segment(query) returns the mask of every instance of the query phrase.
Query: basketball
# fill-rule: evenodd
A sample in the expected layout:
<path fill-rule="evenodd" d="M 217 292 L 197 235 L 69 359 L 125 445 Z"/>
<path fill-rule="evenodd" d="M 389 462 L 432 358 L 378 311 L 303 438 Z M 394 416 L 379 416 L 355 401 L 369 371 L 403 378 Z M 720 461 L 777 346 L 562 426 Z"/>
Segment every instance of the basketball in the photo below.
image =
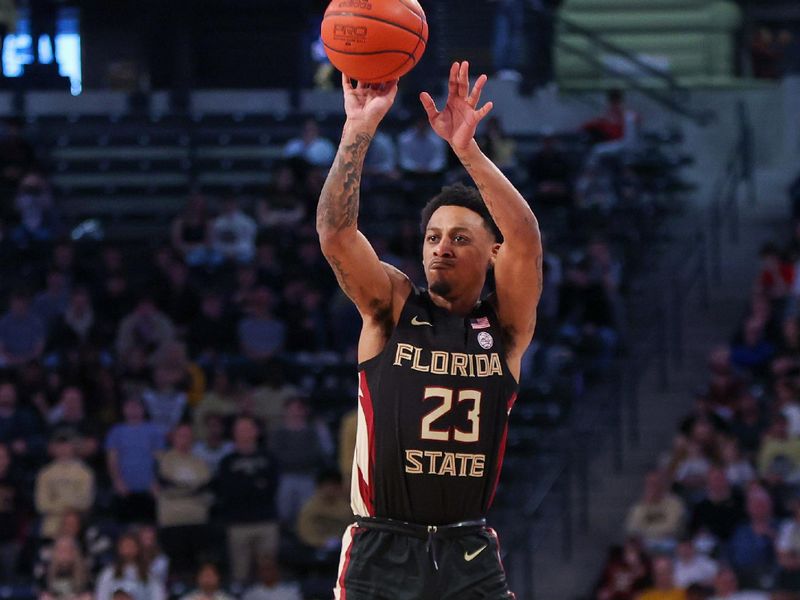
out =
<path fill-rule="evenodd" d="M 426 48 L 428 36 L 428 27 L 424 11 L 417 0 L 333 0 L 326 10 L 321 28 L 321 38 L 327 54 L 332 64 L 350 78 L 365 83 L 379 83 L 398 78 L 406 74 L 418 63 Z"/>

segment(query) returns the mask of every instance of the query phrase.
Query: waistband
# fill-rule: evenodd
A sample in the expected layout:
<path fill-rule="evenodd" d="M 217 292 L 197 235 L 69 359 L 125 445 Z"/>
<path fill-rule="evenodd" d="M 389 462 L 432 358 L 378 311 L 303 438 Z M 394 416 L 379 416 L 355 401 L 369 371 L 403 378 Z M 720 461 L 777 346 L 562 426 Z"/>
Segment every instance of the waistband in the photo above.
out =
<path fill-rule="evenodd" d="M 475 533 L 486 528 L 486 519 L 469 520 L 445 525 L 422 525 L 388 518 L 366 517 L 357 517 L 356 522 L 360 527 L 397 533 L 427 540 L 436 537 L 446 539 L 452 539 Z"/>

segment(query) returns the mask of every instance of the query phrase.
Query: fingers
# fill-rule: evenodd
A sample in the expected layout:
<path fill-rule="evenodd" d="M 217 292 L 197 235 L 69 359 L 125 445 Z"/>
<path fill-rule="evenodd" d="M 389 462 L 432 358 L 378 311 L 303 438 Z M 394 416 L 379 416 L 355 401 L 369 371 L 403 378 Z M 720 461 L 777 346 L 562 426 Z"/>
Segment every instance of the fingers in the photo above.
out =
<path fill-rule="evenodd" d="M 482 108 L 477 111 L 478 119 L 480 120 L 484 118 L 492 110 L 493 106 L 493 102 L 489 101 Z"/>
<path fill-rule="evenodd" d="M 460 63 L 457 74 L 457 88 L 459 97 L 463 98 L 467 98 L 469 91 L 469 64 L 467 60 Z"/>
<path fill-rule="evenodd" d="M 458 77 L 460 65 L 458 62 L 454 62 L 451 68 L 449 76 L 448 85 L 448 93 L 449 97 L 455 98 L 458 94 Z"/>
<path fill-rule="evenodd" d="M 419 97 L 422 104 L 428 116 L 429 120 L 434 118 L 438 113 L 435 102 L 428 92 L 422 92 Z"/>
<path fill-rule="evenodd" d="M 485 85 L 489 78 L 483 73 L 477 80 L 469 96 L 468 101 L 473 108 L 476 107 L 480 99 L 483 89 Z"/>
<path fill-rule="evenodd" d="M 346 75 L 342 72 L 342 86 L 345 92 L 349 92 L 353 90 L 353 87 L 351 79 Z"/>

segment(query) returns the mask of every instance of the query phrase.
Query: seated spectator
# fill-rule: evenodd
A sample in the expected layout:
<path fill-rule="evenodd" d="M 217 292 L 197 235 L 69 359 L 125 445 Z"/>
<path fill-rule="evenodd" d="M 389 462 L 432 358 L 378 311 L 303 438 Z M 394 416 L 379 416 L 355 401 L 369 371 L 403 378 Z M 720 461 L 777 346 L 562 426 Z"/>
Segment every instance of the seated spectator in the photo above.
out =
<path fill-rule="evenodd" d="M 310 165 L 318 167 L 331 167 L 336 153 L 335 145 L 320 134 L 319 127 L 314 119 L 309 119 L 304 123 L 302 135 L 289 140 L 283 150 L 283 156 L 288 159 L 295 158 L 301 159 Z"/>
<path fill-rule="evenodd" d="M 795 499 L 793 503 L 793 518 L 788 519 L 781 523 L 775 543 L 779 569 L 775 589 L 795 597 L 800 591 L 800 500 Z"/>
<path fill-rule="evenodd" d="M 626 106 L 624 92 L 618 88 L 608 91 L 606 112 L 598 117 L 583 124 L 582 128 L 595 143 L 587 160 L 588 165 L 596 164 L 605 157 L 618 157 L 621 153 L 635 151 L 639 140 L 641 125 L 641 115 Z"/>
<path fill-rule="evenodd" d="M 724 567 L 720 569 L 714 581 L 714 596 L 709 600 L 770 600 L 770 594 L 759 591 L 750 591 L 740 590 L 736 574 L 734 570 L 728 567 Z"/>
<path fill-rule="evenodd" d="M 100 449 L 100 436 L 98 424 L 85 413 L 83 393 L 77 386 L 67 386 L 62 391 L 58 402 L 49 412 L 48 419 L 51 433 L 68 431 L 73 437 L 78 458 L 79 457 L 92 467 Z"/>
<path fill-rule="evenodd" d="M 420 117 L 415 122 L 413 126 L 405 131 L 399 136 L 398 143 L 399 163 L 402 170 L 411 175 L 427 175 L 440 173 L 444 171 L 447 162 L 446 145 L 444 141 L 431 130 L 426 117 Z"/>
<path fill-rule="evenodd" d="M 210 243 L 210 219 L 208 215 L 206 198 L 200 194 L 195 192 L 188 199 L 182 212 L 173 219 L 171 227 L 171 240 L 172 246 L 183 258 L 187 265 L 194 267 L 204 266 L 215 267 L 222 261 L 222 256 L 213 250 Z"/>
<path fill-rule="evenodd" d="M 20 460 L 26 463 L 35 462 L 45 454 L 45 440 L 40 422 L 33 410 L 27 407 L 18 405 L 17 388 L 12 382 L 0 383 L 0 440 L 7 444 L 15 461 Z"/>
<path fill-rule="evenodd" d="M 700 444 L 693 440 L 689 440 L 686 445 L 686 455 L 675 465 L 674 480 L 679 492 L 690 505 L 696 503 L 702 495 L 706 485 L 706 480 L 711 464 L 710 460 L 704 453 Z"/>
<path fill-rule="evenodd" d="M 199 563 L 199 557 L 207 550 L 209 513 L 212 499 L 208 489 L 211 478 L 211 472 L 206 463 L 192 452 L 193 442 L 191 425 L 182 423 L 174 429 L 171 436 L 172 448 L 158 457 L 157 467 L 158 490 L 156 495 L 157 515 L 160 537 L 173 568 L 174 573 L 180 577 L 193 573 Z"/>
<path fill-rule="evenodd" d="M 107 528 L 97 523 L 86 523 L 79 511 L 69 510 L 64 513 L 55 539 L 64 537 L 75 540 L 78 544 L 86 566 L 92 576 L 96 575 L 113 557 L 114 548 L 112 538 Z M 54 542 L 45 540 L 39 544 L 36 559 L 32 572 L 37 581 L 43 581 L 48 571 L 53 556 Z"/>
<path fill-rule="evenodd" d="M 282 164 L 277 167 L 273 174 L 273 182 L 264 196 L 258 199 L 255 212 L 259 227 L 266 229 L 297 226 L 307 215 L 307 209 L 297 182 L 295 173 L 288 164 Z"/>
<path fill-rule="evenodd" d="M 35 500 L 36 508 L 42 519 L 40 534 L 42 538 L 53 538 L 56 534 L 63 515 L 68 510 L 88 511 L 93 506 L 95 491 L 95 480 L 94 473 L 77 455 L 74 437 L 68 432 L 56 433 L 50 444 L 50 450 L 54 460 L 37 474 L 35 485 Z"/>
<path fill-rule="evenodd" d="M 211 239 L 212 249 L 227 260 L 236 263 L 246 263 L 252 261 L 255 253 L 255 244 L 257 229 L 257 225 L 255 221 L 241 210 L 237 198 L 228 195 L 223 202 L 222 212 L 214 220 L 211 227 Z"/>
<path fill-rule="evenodd" d="M 53 323 L 47 345 L 49 349 L 68 353 L 75 350 L 84 351 L 95 346 L 102 345 L 111 340 L 102 331 L 94 311 L 91 298 L 86 288 L 76 287 L 70 293 L 68 302 L 64 311 Z"/>
<path fill-rule="evenodd" d="M 572 206 L 573 169 L 567 156 L 559 146 L 557 138 L 552 135 L 545 135 L 538 150 L 532 155 L 528 165 L 529 176 L 534 187 L 533 189 L 536 201 L 567 207 Z"/>
<path fill-rule="evenodd" d="M 20 182 L 15 199 L 15 206 L 19 219 L 19 224 L 11 231 L 11 239 L 18 248 L 27 249 L 35 245 L 52 241 L 59 233 L 60 227 L 53 199 L 51 186 L 43 174 L 36 172 L 30 172 L 24 176 Z"/>
<path fill-rule="evenodd" d="M 772 500 L 763 488 L 753 487 L 747 493 L 746 505 L 748 520 L 736 528 L 730 540 L 727 551 L 729 562 L 735 571 L 741 583 L 747 587 L 761 588 L 765 585 L 764 578 L 771 577 L 775 562 L 774 542 L 776 535 L 776 528 L 773 516 Z"/>
<path fill-rule="evenodd" d="M 636 593 L 650 587 L 651 581 L 651 570 L 650 559 L 636 538 L 628 538 L 623 546 L 612 546 L 604 567 L 599 581 L 595 588 L 595 600 L 631 600 L 636 597 Z"/>
<path fill-rule="evenodd" d="M 141 548 L 137 537 L 131 533 L 125 533 L 118 538 L 116 556 L 113 563 L 102 570 L 97 580 L 94 596 L 95 600 L 119 600 L 116 596 L 116 591 L 121 590 L 129 594 L 131 600 L 166 600 L 166 592 L 163 584 L 151 576 L 141 554 Z"/>
<path fill-rule="evenodd" d="M 251 395 L 254 403 L 253 411 L 260 421 L 271 431 L 280 425 L 283 418 L 284 411 L 287 401 L 299 395 L 299 389 L 286 380 L 285 368 L 283 360 L 279 358 L 273 358 L 264 363 L 260 371 L 260 381 Z"/>
<path fill-rule="evenodd" d="M 733 365 L 747 370 L 759 379 L 765 378 L 771 361 L 775 353 L 775 347 L 765 336 L 764 323 L 750 317 L 745 323 L 741 339 L 733 344 L 731 350 L 731 360 Z"/>
<path fill-rule="evenodd" d="M 0 581 L 12 581 L 16 575 L 17 558 L 20 550 L 19 538 L 24 506 L 22 479 L 19 472 L 13 465 L 11 452 L 5 443 L 0 442 Z"/>
<path fill-rule="evenodd" d="M 31 306 L 31 312 L 38 317 L 45 327 L 46 331 L 50 332 L 54 323 L 63 314 L 67 307 L 70 295 L 67 280 L 65 274 L 52 268 L 47 274 L 46 279 L 46 288 L 34 296 Z"/>
<path fill-rule="evenodd" d="M 279 537 L 275 499 L 279 475 L 275 459 L 259 448 L 259 429 L 257 423 L 250 417 L 239 417 L 234 424 L 233 433 L 235 450 L 221 461 L 214 483 L 217 504 L 216 515 L 226 524 L 230 572 L 234 581 L 241 583 L 249 579 L 256 556 L 264 554 L 275 557 L 277 553 Z"/>
<path fill-rule="evenodd" d="M 672 559 L 664 555 L 654 557 L 653 564 L 653 582 L 652 587 L 645 589 L 637 598 L 637 600 L 686 600 L 686 596 L 685 592 L 674 580 L 674 568 Z"/>
<path fill-rule="evenodd" d="M 483 133 L 478 138 L 478 143 L 483 151 L 498 168 L 506 174 L 510 175 L 516 165 L 516 143 L 514 139 L 505 132 L 500 118 L 496 116 L 491 116 L 486 119 Z"/>
<path fill-rule="evenodd" d="M 187 265 L 180 261 L 176 260 L 169 265 L 163 287 L 158 292 L 158 306 L 176 326 L 183 335 L 186 331 L 189 325 L 199 313 L 199 295 L 189 280 L 189 271 Z"/>
<path fill-rule="evenodd" d="M 205 423 L 206 415 L 213 413 L 220 415 L 224 418 L 229 417 L 237 412 L 236 392 L 227 371 L 219 366 L 212 374 L 210 389 L 206 391 L 200 401 L 194 408 L 192 413 L 193 419 L 194 434 L 197 439 L 204 439 L 206 435 Z"/>
<path fill-rule="evenodd" d="M 397 167 L 397 148 L 391 136 L 385 132 L 379 130 L 375 134 L 365 157 L 362 184 L 368 189 L 377 185 L 386 184 L 397 181 L 399 174 Z"/>
<path fill-rule="evenodd" d="M 71 537 L 63 536 L 57 538 L 53 546 L 52 556 L 43 583 L 40 600 L 91 600 L 92 596 L 90 592 L 90 575 L 85 560 L 75 539 Z"/>
<path fill-rule="evenodd" d="M 45 326 L 39 318 L 30 311 L 30 295 L 26 290 L 17 289 L 12 291 L 9 300 L 9 311 L 0 318 L 0 367 L 17 367 L 29 361 L 40 358 L 45 347 L 46 335 Z"/>
<path fill-rule="evenodd" d="M 759 451 L 762 435 L 767 427 L 767 423 L 763 416 L 757 400 L 751 393 L 740 395 L 734 406 L 735 410 L 733 419 L 731 423 L 731 431 L 745 455 L 754 458 Z"/>
<path fill-rule="evenodd" d="M 728 541 L 736 528 L 746 517 L 743 500 L 739 491 L 732 488 L 728 481 L 725 471 L 719 467 L 712 467 L 708 472 L 705 496 L 694 508 L 691 515 L 689 530 L 694 535 L 711 535 L 716 543 L 724 543 Z"/>
<path fill-rule="evenodd" d="M 153 357 L 153 365 L 163 369 L 167 379 L 174 387 L 185 391 L 187 403 L 191 407 L 196 406 L 200 401 L 205 393 L 206 385 L 206 378 L 204 370 L 197 364 L 189 359 L 186 346 L 183 342 L 174 339 L 166 342 L 157 350 Z"/>
<path fill-rule="evenodd" d="M 153 377 L 151 386 L 142 391 L 141 398 L 150 417 L 150 421 L 166 430 L 171 430 L 183 419 L 187 412 L 188 404 L 186 390 L 177 387 L 170 369 L 166 365 L 160 364 L 153 369 Z"/>
<path fill-rule="evenodd" d="M 146 293 L 141 295 L 134 309 L 130 314 L 123 318 L 119 326 L 116 342 L 116 350 L 118 358 L 123 365 L 130 365 L 130 356 L 137 350 L 143 352 L 148 363 L 155 353 L 164 343 L 173 339 L 175 334 L 174 326 L 167 316 L 158 310 L 152 295 Z"/>
<path fill-rule="evenodd" d="M 349 497 L 342 484 L 342 477 L 338 471 L 323 471 L 317 478 L 316 491 L 306 502 L 301 509 L 297 520 L 297 534 L 301 541 L 309 546 L 323 550 L 340 549 L 343 534 L 348 526 L 354 522 L 354 518 L 349 502 Z"/>
<path fill-rule="evenodd" d="M 283 583 L 279 567 L 274 557 L 259 557 L 257 572 L 258 583 L 248 588 L 242 596 L 242 600 L 302 600 L 303 598 L 300 587 L 297 583 Z"/>
<path fill-rule="evenodd" d="M 683 527 L 684 511 L 683 504 L 680 499 L 667 491 L 665 479 L 663 473 L 658 470 L 652 470 L 646 476 L 643 494 L 640 500 L 632 506 L 628 513 L 626 521 L 626 534 L 641 537 L 648 548 L 655 549 L 670 550 L 674 548 Z"/>
<path fill-rule="evenodd" d="M 757 462 L 758 471 L 761 476 L 765 476 L 778 470 L 784 479 L 788 478 L 800 468 L 800 439 L 791 439 L 788 435 L 788 421 L 783 414 L 778 413 L 773 417 L 771 425 L 763 439 Z"/>
<path fill-rule="evenodd" d="M 310 410 L 305 400 L 299 397 L 295 397 L 286 401 L 282 425 L 274 430 L 269 439 L 270 452 L 277 460 L 281 472 L 276 500 L 279 519 L 284 523 L 294 523 L 303 504 L 315 493 L 315 474 L 329 459 L 330 435 L 322 422 L 310 422 Z"/>
<path fill-rule="evenodd" d="M 741 490 L 746 488 L 749 483 L 755 479 L 756 473 L 754 468 L 750 461 L 745 458 L 742 454 L 737 440 L 733 438 L 728 438 L 723 441 L 721 445 L 721 455 L 726 477 L 732 486 Z"/>
<path fill-rule="evenodd" d="M 221 587 L 221 576 L 218 567 L 213 563 L 207 562 L 200 565 L 197 571 L 196 580 L 197 590 L 183 596 L 181 600 L 234 600 L 234 597 L 224 591 Z"/>
<path fill-rule="evenodd" d="M 780 302 L 786 299 L 790 295 L 794 276 L 794 265 L 783 255 L 775 244 L 767 243 L 761 247 L 759 254 L 761 262 L 759 274 L 757 275 L 755 294 Z"/>
<path fill-rule="evenodd" d="M 674 580 L 676 587 L 685 589 L 694 584 L 712 585 L 718 569 L 718 564 L 708 556 L 696 551 L 693 539 L 687 536 L 678 544 L 674 562 Z"/>
<path fill-rule="evenodd" d="M 163 427 L 145 420 L 144 406 L 137 397 L 129 397 L 123 404 L 123 422 L 112 427 L 106 439 L 107 465 L 115 496 L 115 515 L 123 522 L 137 522 L 151 520 L 155 518 L 154 501 L 152 494 L 155 481 L 154 462 L 156 452 L 163 448 L 165 440 L 165 431 Z"/>
<path fill-rule="evenodd" d="M 221 414 L 212 412 L 205 412 L 204 425 L 203 429 L 205 437 L 197 441 L 193 448 L 193 454 L 204 461 L 212 475 L 215 474 L 222 459 L 234 451 L 234 447 L 233 442 L 227 439 L 225 435 L 225 422 L 224 418 Z"/>
<path fill-rule="evenodd" d="M 238 325 L 238 336 L 241 353 L 249 360 L 256 363 L 265 361 L 279 352 L 284 348 L 286 333 L 286 326 L 281 320 L 274 317 L 272 311 L 273 297 L 269 289 L 261 286 L 252 294 L 249 314 L 242 318 Z"/>
<path fill-rule="evenodd" d="M 166 585 L 170 572 L 170 561 L 168 556 L 163 553 L 159 544 L 156 528 L 153 525 L 148 524 L 137 527 L 135 531 L 140 547 L 141 556 L 151 578 L 163 585 Z"/>
<path fill-rule="evenodd" d="M 219 359 L 236 352 L 237 343 L 235 335 L 236 323 L 232 316 L 227 312 L 223 296 L 217 290 L 207 290 L 201 297 L 199 313 L 189 325 L 186 339 L 191 356 L 202 366 L 209 366 Z"/>

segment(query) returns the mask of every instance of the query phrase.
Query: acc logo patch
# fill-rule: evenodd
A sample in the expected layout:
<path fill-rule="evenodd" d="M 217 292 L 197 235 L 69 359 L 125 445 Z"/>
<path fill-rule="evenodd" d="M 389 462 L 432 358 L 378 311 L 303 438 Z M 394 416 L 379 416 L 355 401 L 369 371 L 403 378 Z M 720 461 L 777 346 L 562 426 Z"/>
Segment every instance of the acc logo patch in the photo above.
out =
<path fill-rule="evenodd" d="M 491 334 L 487 332 L 482 332 L 477 335 L 477 339 L 480 346 L 484 349 L 488 349 L 492 348 L 494 343 L 493 338 Z"/>

